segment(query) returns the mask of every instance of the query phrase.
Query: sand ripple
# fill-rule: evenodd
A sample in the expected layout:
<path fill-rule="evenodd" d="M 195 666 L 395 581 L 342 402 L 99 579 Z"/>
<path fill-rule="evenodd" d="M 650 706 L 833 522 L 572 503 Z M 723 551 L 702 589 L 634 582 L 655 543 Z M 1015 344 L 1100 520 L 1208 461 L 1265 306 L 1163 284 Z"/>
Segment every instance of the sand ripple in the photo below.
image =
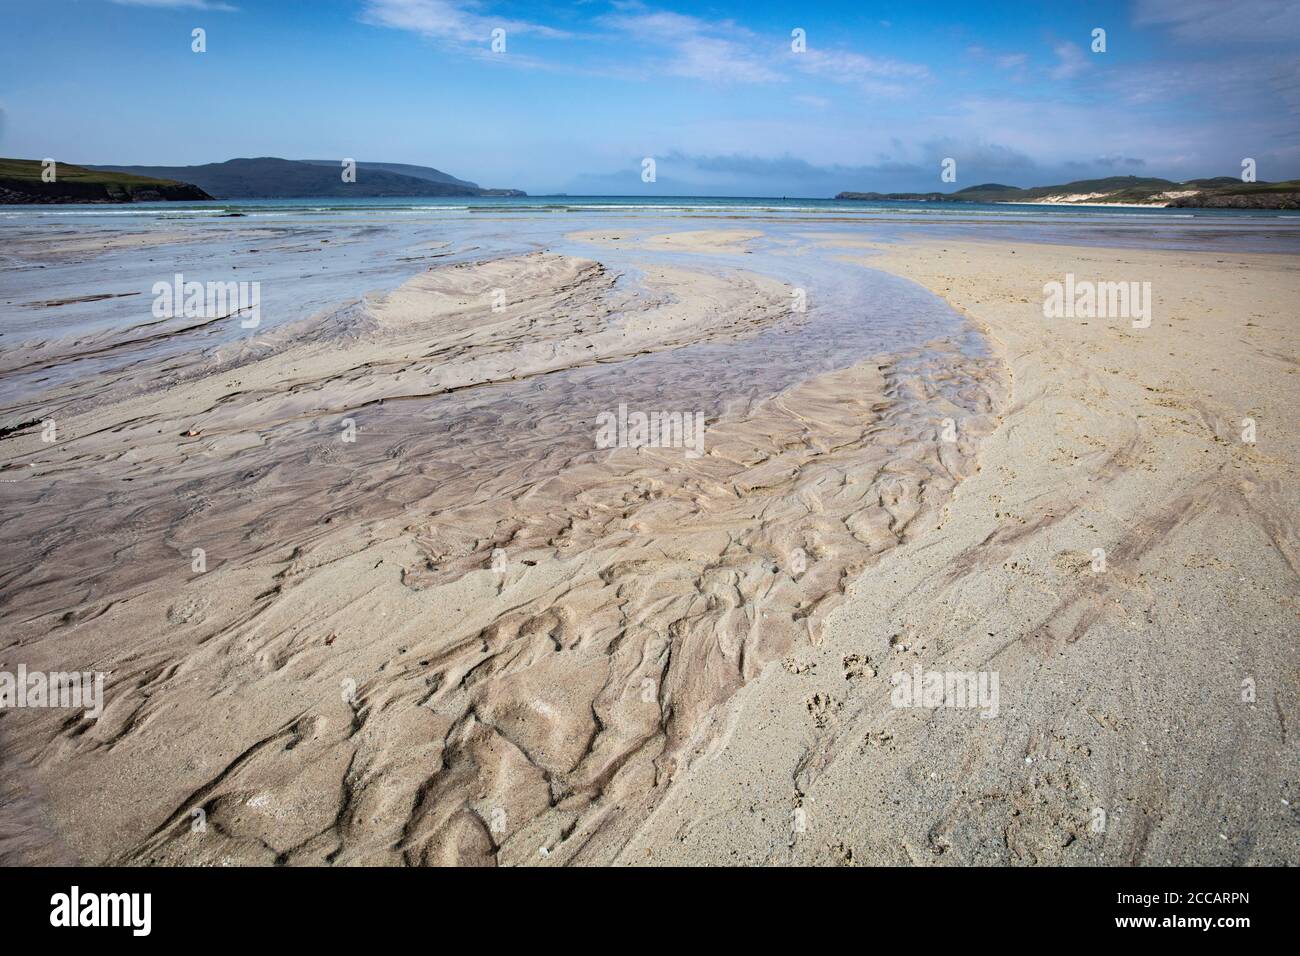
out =
<path fill-rule="evenodd" d="M 853 363 L 772 394 L 722 386 L 760 373 L 720 367 L 716 382 L 620 380 L 636 358 L 704 347 L 732 348 L 790 319 L 787 288 L 763 276 L 652 267 L 633 289 L 590 260 L 541 253 L 431 271 L 382 300 L 268 334 L 244 353 L 214 358 L 149 396 L 102 403 L 67 385 L 62 440 L 50 448 L 27 432 L 5 439 L 0 603 L 10 634 L 0 664 L 109 670 L 106 711 L 97 722 L 54 712 L 15 712 L 4 719 L 7 743 L 49 790 L 50 810 L 75 853 L 93 862 L 507 863 L 610 860 L 687 766 L 725 741 L 724 703 L 799 643 L 813 641 L 849 581 L 882 552 L 941 521 L 942 509 L 995 424 L 1005 385 L 995 360 L 967 355 L 946 341 Z M 709 418 L 705 455 L 691 459 L 680 449 L 595 449 L 594 416 L 616 400 L 651 408 L 705 407 Z M 48 786 L 74 773 L 93 787 Z M 508 308 L 492 311 L 492 290 L 505 289 Z M 206 571 L 192 572 L 193 548 L 203 548 Z"/>

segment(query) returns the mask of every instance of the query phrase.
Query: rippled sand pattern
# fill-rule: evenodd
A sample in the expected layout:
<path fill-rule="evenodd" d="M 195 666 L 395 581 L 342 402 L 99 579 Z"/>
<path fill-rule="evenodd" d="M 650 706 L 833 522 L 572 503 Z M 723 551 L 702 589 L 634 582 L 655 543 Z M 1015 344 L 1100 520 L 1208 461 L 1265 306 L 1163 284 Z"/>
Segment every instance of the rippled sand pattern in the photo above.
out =
<path fill-rule="evenodd" d="M 750 680 L 811 640 L 853 576 L 883 551 L 936 524 L 955 485 L 974 469 L 979 442 L 995 425 L 1005 387 L 999 362 L 941 339 L 877 355 L 846 354 L 842 367 L 798 378 L 776 367 L 816 316 L 790 315 L 788 286 L 763 274 L 647 264 L 631 285 L 594 260 L 538 253 L 425 271 L 393 293 L 258 336 L 255 342 L 183 367 L 142 367 L 143 393 L 96 398 L 91 382 L 62 384 L 46 401 L 63 408 L 60 442 L 47 446 L 31 428 L 5 439 L 0 607 L 7 625 L 0 665 L 107 670 L 106 709 L 98 721 L 57 711 L 7 713 L 0 730 L 68 849 L 84 860 L 115 863 L 517 863 L 611 861 L 691 761 L 726 742 L 725 703 Z M 596 450 L 595 417 L 622 402 L 634 408 L 707 412 L 705 455 L 689 458 L 681 448 Z M 488 305 L 494 289 L 507 289 L 508 308 Z"/>

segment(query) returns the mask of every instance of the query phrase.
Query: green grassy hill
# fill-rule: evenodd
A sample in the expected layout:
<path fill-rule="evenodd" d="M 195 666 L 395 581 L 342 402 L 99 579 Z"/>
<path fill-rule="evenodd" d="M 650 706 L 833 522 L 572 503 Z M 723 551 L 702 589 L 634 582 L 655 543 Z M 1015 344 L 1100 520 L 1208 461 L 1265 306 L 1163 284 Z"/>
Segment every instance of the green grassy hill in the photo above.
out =
<path fill-rule="evenodd" d="M 60 162 L 54 166 L 55 180 L 47 183 L 41 178 L 45 167 L 41 161 L 7 158 L 0 158 L 0 203 L 84 203 L 176 200 L 191 201 L 212 199 L 207 193 L 195 186 L 177 181 L 87 168 Z"/>
<path fill-rule="evenodd" d="M 1178 182 L 1152 177 L 1118 176 L 1046 186 L 1023 188 L 994 183 L 972 186 L 950 193 L 841 193 L 835 198 L 849 200 L 896 200 L 993 203 L 1042 201 L 1052 197 L 1083 195 L 1093 197 L 1072 204 L 1086 205 L 1116 203 L 1131 203 L 1192 208 L 1300 208 L 1300 181 L 1273 183 L 1244 183 L 1233 177 L 1219 177 Z M 1164 194 L 1193 191 L 1194 195 L 1171 199 Z"/>

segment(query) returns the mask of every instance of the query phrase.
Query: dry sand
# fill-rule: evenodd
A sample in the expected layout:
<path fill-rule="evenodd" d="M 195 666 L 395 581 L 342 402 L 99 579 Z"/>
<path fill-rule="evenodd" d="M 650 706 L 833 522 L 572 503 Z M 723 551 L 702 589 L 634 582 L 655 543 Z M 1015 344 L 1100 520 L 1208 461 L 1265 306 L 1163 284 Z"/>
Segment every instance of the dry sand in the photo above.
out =
<path fill-rule="evenodd" d="M 69 382 L 53 394 L 62 438 L 51 448 L 29 429 L 3 441 L 3 668 L 109 671 L 102 718 L 29 710 L 3 713 L 6 858 L 120 863 L 1083 862 L 1296 862 L 1295 780 L 1297 439 L 1287 431 L 1296 391 L 1295 265 L 1288 258 L 981 245 L 907 246 L 845 265 L 893 268 L 942 294 L 989 331 L 996 355 L 974 359 L 941 342 L 816 377 L 769 399 L 728 405 L 711 419 L 703 458 L 674 449 L 594 451 L 590 384 L 607 364 L 696 344 L 740 342 L 787 318 L 789 289 L 760 275 L 648 266 L 638 288 L 623 287 L 597 262 L 544 253 L 431 270 L 389 295 L 266 335 L 188 368 L 137 366 L 133 385 Z M 1154 281 L 1156 322 L 1141 332 L 1115 322 L 1042 319 L 1043 282 L 1088 273 Z M 914 664 L 1001 672 L 1001 715 L 890 708 L 889 674 Z M 708 230 L 630 240 L 660 250 L 739 255 L 756 232 Z M 1243 416 L 1258 420 L 1258 445 L 1237 441 Z M 1090 573 L 1095 547 L 1107 549 L 1108 571 Z M 604 230 L 579 237 L 596 243 L 629 241 Z M 492 290 L 505 287 L 510 307 L 493 312 Z M 1257 701 L 1241 703 L 1244 678 L 1257 682 Z M 206 571 L 191 571 L 193 547 L 205 548 Z"/>
<path fill-rule="evenodd" d="M 1300 631 L 1297 574 L 1300 440 L 1292 423 L 1300 390 L 1297 262 L 1289 257 L 946 242 L 897 246 L 870 264 L 916 279 L 985 327 L 1013 374 L 1012 398 L 1001 427 L 983 444 L 980 472 L 960 486 L 938 529 L 895 549 L 855 581 L 846 604 L 828 618 L 822 642 L 797 656 L 789 671 L 750 684 L 734 699 L 728 719 L 734 729 L 714 760 L 695 768 L 619 856 L 629 862 L 876 864 L 1295 864 L 1300 861 Z M 1121 320 L 1044 319 L 1041 288 L 1071 271 L 1081 278 L 1152 281 L 1155 321 L 1143 331 Z M 890 705 L 891 675 L 918 663 L 928 670 L 999 671 L 1001 714 L 985 720 L 975 710 L 894 708 Z M 1257 444 L 1240 440 L 1246 417 L 1257 421 Z M 1105 573 L 1092 572 L 1094 548 L 1105 549 Z"/>

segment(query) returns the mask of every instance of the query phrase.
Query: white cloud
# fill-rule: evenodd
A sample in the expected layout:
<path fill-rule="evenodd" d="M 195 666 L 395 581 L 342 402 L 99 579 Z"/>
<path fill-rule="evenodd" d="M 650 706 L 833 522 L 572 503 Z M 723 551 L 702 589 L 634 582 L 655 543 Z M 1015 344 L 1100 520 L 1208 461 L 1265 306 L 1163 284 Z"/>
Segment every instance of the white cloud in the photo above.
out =
<path fill-rule="evenodd" d="M 1203 115 L 1227 115 L 1239 120 L 1251 116 L 1300 115 L 1300 60 L 1293 56 L 1252 55 L 1225 59 L 1169 61 L 1130 66 L 1109 78 L 1109 84 L 1121 102 L 1138 105 L 1194 102 Z M 1242 109 L 1242 104 L 1269 104 L 1257 113 Z"/>
<path fill-rule="evenodd" d="M 362 16 L 365 21 L 378 25 L 415 32 L 427 37 L 467 44 L 472 43 L 488 44 L 493 28 L 503 28 L 509 33 L 531 34 L 554 39 L 568 37 L 567 33 L 539 24 L 480 15 L 473 9 L 477 4 L 452 0 L 368 0 Z"/>
<path fill-rule="evenodd" d="M 647 7 L 638 0 L 613 2 L 614 11 L 595 18 L 591 24 L 605 32 L 603 38 L 586 35 L 580 39 L 604 39 L 620 48 L 620 61 L 599 66 L 586 65 L 582 71 L 611 76 L 649 78 L 658 75 L 700 80 L 715 84 L 760 84 L 786 82 L 792 68 L 839 83 L 854 85 L 871 95 L 894 96 L 906 91 L 908 83 L 930 77 L 925 66 L 849 52 L 812 49 L 794 55 L 786 37 L 763 38 L 732 20 L 710 21 L 700 17 Z M 574 39 L 579 37 L 544 25 L 487 16 L 475 0 L 367 0 L 362 17 L 367 22 L 467 46 L 485 46 L 494 28 L 558 39 Z M 634 45 L 650 48 L 652 55 L 629 62 L 626 50 Z M 544 63 L 510 54 L 516 65 L 546 67 Z"/>
<path fill-rule="evenodd" d="M 843 84 L 856 86 L 869 94 L 885 96 L 896 96 L 907 92 L 911 85 L 928 79 L 931 73 L 926 66 L 885 58 L 879 58 L 847 51 L 810 48 L 804 53 L 791 55 L 793 62 L 801 71 Z"/>
<path fill-rule="evenodd" d="M 661 66 L 663 72 L 676 76 L 718 82 L 757 83 L 782 81 L 786 77 L 772 66 L 772 58 L 761 56 L 752 49 L 754 34 L 731 21 L 710 22 L 699 18 L 665 11 L 650 11 L 637 7 L 628 12 L 608 15 L 599 19 L 601 24 L 636 39 L 668 48 L 670 57 Z"/>

